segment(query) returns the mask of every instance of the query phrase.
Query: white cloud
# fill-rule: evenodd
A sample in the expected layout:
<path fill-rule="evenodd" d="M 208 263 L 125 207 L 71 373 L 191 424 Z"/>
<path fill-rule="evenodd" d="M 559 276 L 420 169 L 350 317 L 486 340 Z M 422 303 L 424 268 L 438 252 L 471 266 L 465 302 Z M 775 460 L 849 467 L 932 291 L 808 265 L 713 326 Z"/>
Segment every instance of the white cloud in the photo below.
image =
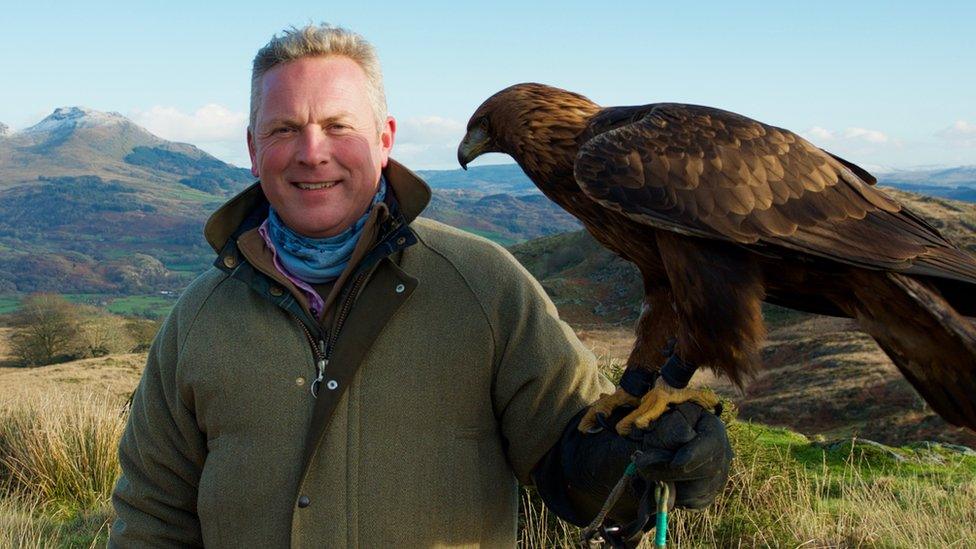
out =
<path fill-rule="evenodd" d="M 858 139 L 873 143 L 885 143 L 889 141 L 889 139 L 887 135 L 880 131 L 854 127 L 846 129 L 843 134 L 845 138 L 852 139 Z"/>
<path fill-rule="evenodd" d="M 821 126 L 814 126 L 800 134 L 815 145 L 855 163 L 871 172 L 880 172 L 888 170 L 887 166 L 899 164 L 899 160 L 905 160 L 905 141 L 878 130 L 855 127 L 848 127 L 842 130 L 826 128 Z M 919 151 L 913 146 L 910 152 L 914 155 Z"/>
<path fill-rule="evenodd" d="M 145 111 L 137 110 L 132 113 L 130 118 L 153 133 L 167 140 L 195 143 L 204 142 L 243 141 L 247 122 L 247 113 L 235 112 L 221 105 L 211 103 L 203 106 L 191 113 L 185 113 L 174 107 L 154 106 Z"/>
<path fill-rule="evenodd" d="M 935 133 L 935 135 L 940 138 L 947 141 L 965 146 L 976 146 L 976 125 L 964 120 L 957 120 L 954 124 Z"/>
<path fill-rule="evenodd" d="M 823 128 L 819 126 L 815 126 L 806 132 L 801 132 L 801 135 L 808 138 L 808 139 L 812 138 L 816 140 L 828 141 L 834 139 L 834 133 L 827 129 Z"/>
<path fill-rule="evenodd" d="M 453 119 L 436 116 L 425 116 L 398 120 L 397 138 L 393 151 L 393 157 L 414 169 L 450 169 L 459 168 L 456 157 L 457 146 L 464 135 L 466 127 L 464 123 Z"/>
<path fill-rule="evenodd" d="M 808 140 L 815 142 L 830 142 L 834 143 L 847 142 L 852 144 L 859 141 L 878 144 L 883 143 L 888 143 L 891 141 L 887 135 L 881 131 L 855 127 L 850 127 L 840 132 L 818 126 L 814 126 L 808 130 L 799 133 Z"/>

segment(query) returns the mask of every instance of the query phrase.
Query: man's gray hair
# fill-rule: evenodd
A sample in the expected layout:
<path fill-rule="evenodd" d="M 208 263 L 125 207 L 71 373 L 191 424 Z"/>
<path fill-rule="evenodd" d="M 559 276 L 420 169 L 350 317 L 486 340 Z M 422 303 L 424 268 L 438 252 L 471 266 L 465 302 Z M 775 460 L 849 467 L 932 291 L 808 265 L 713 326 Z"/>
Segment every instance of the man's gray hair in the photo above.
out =
<path fill-rule="evenodd" d="M 301 28 L 292 27 L 275 36 L 263 47 L 259 50 L 253 61 L 251 84 L 250 117 L 249 128 L 254 131 L 261 98 L 263 76 L 275 66 L 300 58 L 338 55 L 345 56 L 356 62 L 364 71 L 368 81 L 368 98 L 375 116 L 377 129 L 382 128 L 387 118 L 387 107 L 380 64 L 374 47 L 360 35 L 343 28 L 324 23 L 317 26 L 311 24 Z"/>

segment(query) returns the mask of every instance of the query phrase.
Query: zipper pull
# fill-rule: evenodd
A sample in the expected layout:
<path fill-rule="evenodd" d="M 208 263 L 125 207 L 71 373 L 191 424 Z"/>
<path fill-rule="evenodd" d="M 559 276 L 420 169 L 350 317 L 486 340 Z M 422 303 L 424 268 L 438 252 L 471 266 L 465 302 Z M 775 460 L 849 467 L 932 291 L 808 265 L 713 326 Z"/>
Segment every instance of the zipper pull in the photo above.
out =
<path fill-rule="evenodd" d="M 324 377 L 324 372 L 328 361 L 325 357 L 325 342 L 322 340 L 319 341 L 319 348 L 320 354 L 316 364 L 317 372 L 317 378 L 311 383 L 311 392 L 313 396 L 317 398 L 318 388 Z"/>

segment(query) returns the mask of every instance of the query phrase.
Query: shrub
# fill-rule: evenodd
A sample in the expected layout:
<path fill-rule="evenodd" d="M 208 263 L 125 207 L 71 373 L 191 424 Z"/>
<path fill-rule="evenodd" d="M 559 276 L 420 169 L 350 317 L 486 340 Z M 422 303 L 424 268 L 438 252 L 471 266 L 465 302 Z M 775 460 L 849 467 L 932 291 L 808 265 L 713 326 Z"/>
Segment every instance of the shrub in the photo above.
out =
<path fill-rule="evenodd" d="M 162 324 L 162 320 L 151 320 L 142 318 L 140 319 L 128 319 L 125 325 L 126 331 L 130 337 L 133 345 L 129 352 L 139 353 L 148 351 L 154 339 Z"/>
<path fill-rule="evenodd" d="M 32 294 L 23 300 L 19 309 L 14 315 L 12 324 L 16 328 L 11 340 L 12 353 L 26 366 L 44 365 L 75 358 L 78 351 L 77 339 L 80 328 L 81 318 L 78 307 L 60 296 L 53 294 Z"/>
<path fill-rule="evenodd" d="M 127 322 L 124 318 L 108 313 L 101 309 L 91 306 L 79 306 L 82 316 L 77 337 L 77 344 L 83 356 L 98 357 L 114 353 L 120 353 L 129 352 L 135 344 L 127 328 Z"/>

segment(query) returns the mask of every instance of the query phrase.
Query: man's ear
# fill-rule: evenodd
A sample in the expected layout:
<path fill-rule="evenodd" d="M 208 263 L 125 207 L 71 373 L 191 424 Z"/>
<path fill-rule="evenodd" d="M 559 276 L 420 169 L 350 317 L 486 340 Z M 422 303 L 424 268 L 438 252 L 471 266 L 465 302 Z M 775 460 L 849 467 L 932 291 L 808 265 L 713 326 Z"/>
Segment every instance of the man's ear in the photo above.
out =
<path fill-rule="evenodd" d="M 392 116 L 388 116 L 380 132 L 379 138 L 380 140 L 382 154 L 381 163 L 381 167 L 385 168 L 388 163 L 389 157 L 395 141 L 396 125 L 396 121 Z"/>
<path fill-rule="evenodd" d="M 251 129 L 248 127 L 246 131 L 246 138 L 251 164 L 250 173 L 256 178 L 260 178 L 257 166 L 256 147 Z"/>

